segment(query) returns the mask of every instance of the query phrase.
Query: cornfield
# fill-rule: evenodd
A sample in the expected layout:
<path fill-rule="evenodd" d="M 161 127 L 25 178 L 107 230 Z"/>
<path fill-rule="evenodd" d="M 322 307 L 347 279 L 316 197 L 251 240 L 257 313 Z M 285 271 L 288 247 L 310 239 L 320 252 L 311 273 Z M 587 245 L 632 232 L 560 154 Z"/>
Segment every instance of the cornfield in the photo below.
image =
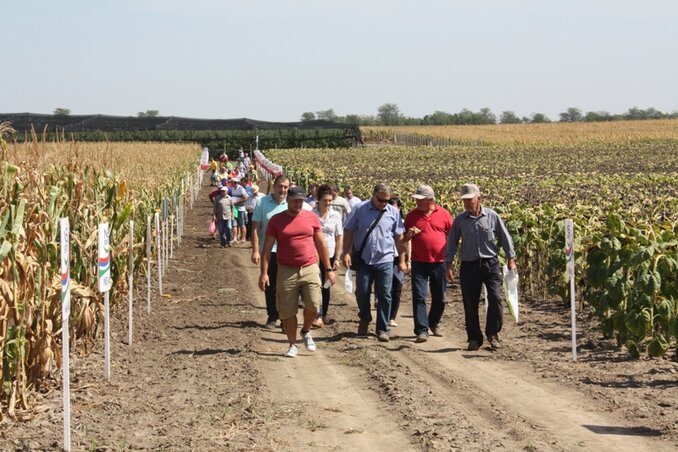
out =
<path fill-rule="evenodd" d="M 561 146 L 575 146 L 594 143 L 601 144 L 642 142 L 647 141 L 678 140 L 678 120 L 659 120 L 571 123 L 473 125 L 437 126 L 383 126 L 361 127 L 364 139 L 368 141 L 379 141 L 393 144 L 393 136 L 406 135 L 414 135 L 426 139 L 448 139 L 456 143 L 476 143 L 486 145 L 532 145 Z"/>
<path fill-rule="evenodd" d="M 178 192 L 182 178 L 194 174 L 200 151 L 197 145 L 138 143 L 82 143 L 59 140 L 51 142 L 41 141 L 34 135 L 32 141 L 20 144 L 11 141 L 11 127 L 0 124 L 2 155 L 0 170 L 0 351 L 2 365 L 0 369 L 0 418 L 3 411 L 14 417 L 16 409 L 28 409 L 27 391 L 31 388 L 39 389 L 61 366 L 61 318 L 59 264 L 59 217 L 68 217 L 71 225 L 71 285 L 72 303 L 70 323 L 71 347 L 81 346 L 85 351 L 97 331 L 102 315 L 102 294 L 96 291 L 97 239 L 97 224 L 107 221 L 110 225 L 113 289 L 111 299 L 114 305 L 117 296 L 127 293 L 127 272 L 129 220 L 142 224 L 160 206 L 162 198 Z M 134 251 L 135 272 L 145 272 L 145 229 L 135 228 Z"/>

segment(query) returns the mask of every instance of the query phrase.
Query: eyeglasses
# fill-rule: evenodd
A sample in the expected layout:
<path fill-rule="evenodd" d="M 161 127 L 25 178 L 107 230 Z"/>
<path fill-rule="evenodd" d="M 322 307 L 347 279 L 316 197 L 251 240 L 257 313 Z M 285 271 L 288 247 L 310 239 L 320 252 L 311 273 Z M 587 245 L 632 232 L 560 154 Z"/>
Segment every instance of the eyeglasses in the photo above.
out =
<path fill-rule="evenodd" d="M 391 199 L 389 198 L 385 198 L 387 199 L 381 198 L 375 194 L 373 195 L 376 200 L 381 203 L 389 203 L 387 202 Z"/>

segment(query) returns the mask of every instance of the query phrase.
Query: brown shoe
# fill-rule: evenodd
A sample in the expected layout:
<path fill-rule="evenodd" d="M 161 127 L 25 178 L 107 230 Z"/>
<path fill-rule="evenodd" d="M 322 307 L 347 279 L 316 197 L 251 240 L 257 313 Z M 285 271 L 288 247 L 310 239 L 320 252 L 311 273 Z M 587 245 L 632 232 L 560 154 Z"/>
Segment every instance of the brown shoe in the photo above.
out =
<path fill-rule="evenodd" d="M 377 334 L 377 338 L 379 342 L 389 342 L 390 340 L 390 339 L 387 332 L 381 331 L 380 330 Z"/>
<path fill-rule="evenodd" d="M 488 340 L 491 350 L 495 351 L 499 349 L 500 347 L 500 343 L 497 335 L 493 335 L 488 337 Z"/>
<path fill-rule="evenodd" d="M 426 342 L 428 339 L 428 334 L 424 333 L 419 333 L 421 334 L 417 334 L 415 342 L 420 343 Z"/>

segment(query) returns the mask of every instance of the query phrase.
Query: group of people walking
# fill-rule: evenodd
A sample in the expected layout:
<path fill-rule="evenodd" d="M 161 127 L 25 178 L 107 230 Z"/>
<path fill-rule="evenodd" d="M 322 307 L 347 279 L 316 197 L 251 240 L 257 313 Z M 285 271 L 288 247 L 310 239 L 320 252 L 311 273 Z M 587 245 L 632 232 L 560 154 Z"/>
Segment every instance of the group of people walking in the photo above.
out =
<path fill-rule="evenodd" d="M 292 186 L 288 177 L 281 175 L 274 179 L 271 193 L 259 199 L 252 212 L 252 262 L 260 266 L 259 288 L 265 293 L 267 314 L 266 329 L 275 329 L 278 318 L 290 344 L 284 356 L 297 357 L 297 313 L 299 306 L 303 306 L 302 340 L 308 352 L 317 349 L 310 330 L 327 324 L 331 285 L 335 284 L 340 263 L 355 272 L 355 296 L 359 313 L 358 336 L 366 336 L 373 320 L 370 303 L 373 286 L 376 297 L 376 336 L 379 341 L 389 342 L 391 326 L 397 326 L 393 312 L 397 312 L 404 273 L 411 273 L 415 342 L 426 342 L 430 335 L 441 336 L 447 280 L 453 279 L 453 261 L 460 248 L 460 278 L 469 351 L 480 349 L 486 336 L 492 350 L 498 349 L 503 313 L 501 298 L 502 275 L 497 254 L 503 247 L 510 269 L 515 268 L 515 254 L 511 238 L 500 216 L 493 210 L 481 205 L 481 192 L 475 184 L 464 184 L 460 189 L 465 211 L 453 219 L 448 211 L 437 203 L 433 188 L 427 185 L 419 186 L 413 195 L 417 206 L 403 217 L 398 200 L 386 183 L 376 184 L 369 199 L 362 201 L 355 197 L 349 187 L 344 190 L 345 197 L 339 197 L 337 187 L 330 185 L 311 186 L 308 193 L 302 187 Z M 487 291 L 488 312 L 484 337 L 480 325 L 478 310 L 481 288 L 484 283 Z M 428 309 L 427 300 L 429 291 L 431 300 Z"/>

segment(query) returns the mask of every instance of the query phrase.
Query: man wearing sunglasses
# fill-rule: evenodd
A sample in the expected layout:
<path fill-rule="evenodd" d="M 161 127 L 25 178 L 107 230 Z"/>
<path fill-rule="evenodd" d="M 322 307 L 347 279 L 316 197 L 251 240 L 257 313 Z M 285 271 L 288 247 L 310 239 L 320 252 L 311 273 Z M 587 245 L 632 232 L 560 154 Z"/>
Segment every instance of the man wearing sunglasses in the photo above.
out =
<path fill-rule="evenodd" d="M 376 332 L 378 340 L 382 342 L 389 342 L 389 320 L 391 305 L 391 290 L 393 274 L 393 261 L 397 250 L 399 257 L 398 265 L 401 271 L 406 271 L 405 254 L 405 246 L 403 241 L 404 227 L 399 210 L 388 203 L 391 197 L 391 190 L 388 185 L 381 183 L 375 186 L 371 198 L 357 205 L 354 212 L 349 216 L 344 228 L 343 263 L 347 268 L 353 264 L 356 269 L 356 300 L 358 305 L 360 321 L 358 331 L 358 336 L 366 336 L 372 317 L 370 306 L 371 288 L 374 283 L 378 304 L 377 311 Z M 359 262 L 351 262 L 354 258 Z M 351 252 L 357 252 L 352 257 Z"/>

